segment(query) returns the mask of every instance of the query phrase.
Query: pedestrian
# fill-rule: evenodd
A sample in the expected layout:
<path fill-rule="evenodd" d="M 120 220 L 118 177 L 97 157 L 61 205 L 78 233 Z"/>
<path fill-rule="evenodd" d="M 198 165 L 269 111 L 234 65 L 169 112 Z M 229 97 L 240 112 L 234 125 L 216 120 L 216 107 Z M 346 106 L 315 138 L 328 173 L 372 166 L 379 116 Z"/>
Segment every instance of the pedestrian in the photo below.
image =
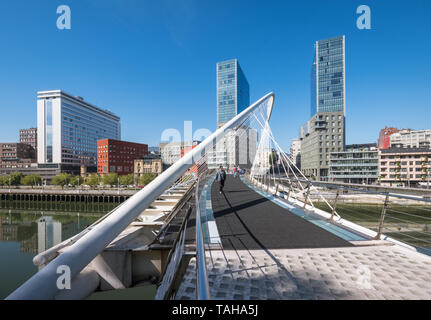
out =
<path fill-rule="evenodd" d="M 218 171 L 216 175 L 216 180 L 219 181 L 219 193 L 221 194 L 223 190 L 224 185 L 226 178 L 226 173 L 222 166 L 220 166 Z"/>
<path fill-rule="evenodd" d="M 238 174 L 237 169 L 237 167 L 234 167 L 233 171 L 234 177 L 235 179 L 237 176 L 237 172 Z"/>

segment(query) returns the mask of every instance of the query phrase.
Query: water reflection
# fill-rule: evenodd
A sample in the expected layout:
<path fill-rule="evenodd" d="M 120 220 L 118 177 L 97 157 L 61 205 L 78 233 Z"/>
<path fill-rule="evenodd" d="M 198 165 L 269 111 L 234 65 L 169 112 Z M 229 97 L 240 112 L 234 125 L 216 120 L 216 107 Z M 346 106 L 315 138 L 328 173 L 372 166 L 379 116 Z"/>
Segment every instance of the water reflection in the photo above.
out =
<path fill-rule="evenodd" d="M 64 204 L 20 202 L 12 201 L 7 203 L 3 200 L 0 204 L 0 299 L 4 298 L 36 272 L 37 268 L 33 265 L 32 260 L 35 255 L 75 235 L 94 222 L 104 214 L 114 208 L 116 204 L 93 204 L 93 206 L 81 204 L 70 205 Z"/>

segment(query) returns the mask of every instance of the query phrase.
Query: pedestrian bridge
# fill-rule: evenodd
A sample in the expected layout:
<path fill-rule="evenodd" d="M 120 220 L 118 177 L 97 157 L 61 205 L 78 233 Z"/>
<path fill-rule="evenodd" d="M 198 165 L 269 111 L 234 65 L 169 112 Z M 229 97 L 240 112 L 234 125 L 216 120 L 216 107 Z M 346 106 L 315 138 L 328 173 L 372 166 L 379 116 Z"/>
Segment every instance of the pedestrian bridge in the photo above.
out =
<path fill-rule="evenodd" d="M 431 201 L 428 196 L 374 191 L 363 188 L 348 188 L 338 185 L 320 185 L 310 180 L 293 164 L 280 147 L 272 133 L 269 125 L 274 99 L 272 92 L 256 102 L 215 132 L 140 191 L 79 234 L 36 256 L 33 261 L 41 270 L 13 292 L 7 299 L 84 299 L 96 291 L 121 290 L 151 284 L 158 284 L 156 299 L 431 299 Z M 219 193 L 214 170 L 220 164 L 237 165 L 247 170 L 244 175 L 234 177 L 229 174 L 223 192 Z M 71 285 L 67 290 L 58 286 L 60 268 L 69 270 Z M 196 174 L 191 180 L 183 174 L 190 169 Z M 368 207 L 359 206 L 357 200 L 366 199 Z"/>
<path fill-rule="evenodd" d="M 286 202 L 255 187 L 243 177 L 234 179 L 231 174 L 227 180 L 223 195 L 219 195 L 216 183 L 210 186 L 211 202 L 204 211 L 206 216 L 213 214 L 210 221 L 215 221 L 216 228 L 208 233 L 215 238 L 207 237 L 206 263 L 208 267 L 208 281 L 210 296 L 215 299 L 431 299 L 431 258 L 389 241 L 375 240 L 369 235 L 331 223 L 325 216 Z M 196 260 L 192 258 L 175 298 L 180 299 L 196 299 Z"/>

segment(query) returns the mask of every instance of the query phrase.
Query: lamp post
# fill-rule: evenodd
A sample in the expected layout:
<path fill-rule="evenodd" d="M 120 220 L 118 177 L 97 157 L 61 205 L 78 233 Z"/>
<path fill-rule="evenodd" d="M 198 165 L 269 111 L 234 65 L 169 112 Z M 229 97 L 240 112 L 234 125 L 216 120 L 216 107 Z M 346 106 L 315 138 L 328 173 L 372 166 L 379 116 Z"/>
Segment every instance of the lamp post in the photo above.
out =
<path fill-rule="evenodd" d="M 427 189 L 429 189 L 429 184 L 430 180 L 429 182 L 430 178 L 429 175 L 430 168 L 427 168 Z"/>
<path fill-rule="evenodd" d="M 120 179 L 118 175 L 117 180 L 118 192 L 117 192 L 119 196 L 120 192 Z"/>

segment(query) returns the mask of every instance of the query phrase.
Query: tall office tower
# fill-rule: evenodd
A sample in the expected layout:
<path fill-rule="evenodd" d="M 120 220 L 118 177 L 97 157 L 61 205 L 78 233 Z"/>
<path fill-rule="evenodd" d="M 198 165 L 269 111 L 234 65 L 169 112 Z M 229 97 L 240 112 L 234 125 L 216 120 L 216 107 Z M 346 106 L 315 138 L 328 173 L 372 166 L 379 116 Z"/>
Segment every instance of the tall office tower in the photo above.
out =
<path fill-rule="evenodd" d="M 38 156 L 38 164 L 61 164 L 77 166 L 83 165 L 92 167 L 96 167 L 97 153 L 97 141 L 103 139 L 112 139 L 121 140 L 120 118 L 109 111 L 101 109 L 85 101 L 80 97 L 73 96 L 60 90 L 38 92 L 37 108 Z"/>
<path fill-rule="evenodd" d="M 219 128 L 245 109 L 250 105 L 249 86 L 248 82 L 239 64 L 237 59 L 234 59 L 217 63 L 217 127 Z"/>
<path fill-rule="evenodd" d="M 300 128 L 301 150 L 301 169 L 309 177 L 319 180 L 328 180 L 330 153 L 344 151 L 345 147 L 345 108 L 346 104 L 345 91 L 345 35 L 333 38 L 317 41 L 314 50 L 314 60 L 312 65 L 311 80 L 311 118 Z"/>
<path fill-rule="evenodd" d="M 250 105 L 249 86 L 248 82 L 241 68 L 237 59 L 233 59 L 217 63 L 216 67 L 217 75 L 217 128 L 223 127 L 222 126 L 244 110 Z M 208 153 L 208 168 L 215 168 L 221 165 L 231 167 L 236 165 L 240 165 L 239 156 L 239 143 L 237 137 L 233 134 L 229 134 L 218 142 L 213 151 Z"/>

